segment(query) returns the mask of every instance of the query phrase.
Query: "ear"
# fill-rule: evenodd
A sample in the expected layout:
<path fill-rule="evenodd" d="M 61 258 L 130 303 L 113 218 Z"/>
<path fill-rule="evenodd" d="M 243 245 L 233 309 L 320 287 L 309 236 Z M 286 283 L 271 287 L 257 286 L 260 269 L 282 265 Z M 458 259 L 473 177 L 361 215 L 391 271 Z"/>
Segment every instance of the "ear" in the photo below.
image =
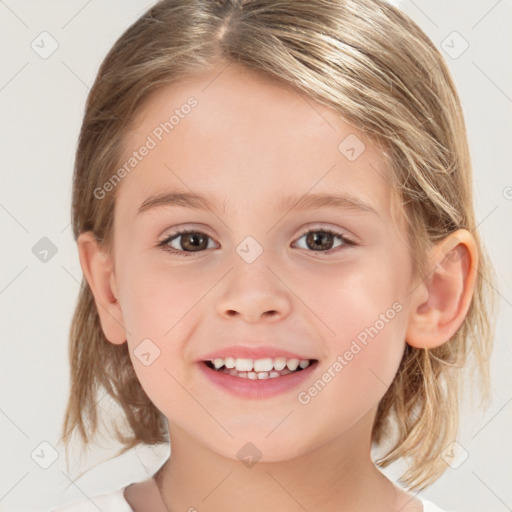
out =
<path fill-rule="evenodd" d="M 416 348 L 433 348 L 441 345 L 449 340 L 456 332 L 462 324 L 467 314 L 473 294 L 477 274 L 478 262 L 478 253 L 475 240 L 469 231 L 460 229 L 436 243 L 432 250 L 430 257 L 430 272 L 413 291 L 412 305 L 406 335 L 406 340 L 409 345 Z"/>
<path fill-rule="evenodd" d="M 126 342 L 126 332 L 124 328 L 121 308 L 116 296 L 115 279 L 113 265 L 110 257 L 102 251 L 93 233 L 89 231 L 80 234 L 77 241 L 80 263 L 86 279 L 93 294 L 103 331 L 107 340 L 114 344 L 121 344 Z"/>

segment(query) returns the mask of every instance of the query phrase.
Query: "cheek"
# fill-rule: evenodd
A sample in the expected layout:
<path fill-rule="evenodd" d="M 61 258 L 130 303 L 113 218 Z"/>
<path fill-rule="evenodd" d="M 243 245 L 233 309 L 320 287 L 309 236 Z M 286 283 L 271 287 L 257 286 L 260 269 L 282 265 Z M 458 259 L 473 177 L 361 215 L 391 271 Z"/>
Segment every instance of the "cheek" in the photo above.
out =
<path fill-rule="evenodd" d="M 405 333 L 405 303 L 408 291 L 405 277 L 408 272 L 397 270 L 406 268 L 398 262 L 387 262 L 382 258 L 368 258 L 359 260 L 355 259 L 348 264 L 340 267 L 315 272 L 309 279 L 296 275 L 295 290 L 309 310 L 303 313 L 311 317 L 311 310 L 325 334 L 324 338 L 329 347 L 329 352 L 348 349 L 345 345 L 357 337 L 363 342 L 382 333 L 385 337 L 391 331 Z"/>
<path fill-rule="evenodd" d="M 358 421 L 364 414 L 377 405 L 391 383 L 398 369 L 405 346 L 405 309 L 399 301 L 391 303 L 384 300 L 381 304 L 378 300 L 357 301 L 357 296 L 352 295 L 352 299 L 346 301 L 337 318 L 332 320 L 336 333 L 329 342 L 328 353 L 315 377 L 305 384 L 297 393 L 297 401 L 301 406 L 305 422 L 308 415 L 321 417 L 325 426 L 334 436 L 337 428 L 347 429 Z"/>
<path fill-rule="evenodd" d="M 167 337 L 182 321 L 200 301 L 202 297 L 211 285 L 208 280 L 201 279 L 196 273 L 191 274 L 178 266 L 173 268 L 169 265 L 165 267 L 148 262 L 131 267 L 127 265 L 124 272 L 124 285 L 120 293 L 120 300 L 126 325 L 133 337 L 146 337 L 160 339 Z"/>
<path fill-rule="evenodd" d="M 127 339 L 131 360 L 140 383 L 156 407 L 167 412 L 183 409 L 183 404 L 191 399 L 179 383 L 185 382 L 187 375 L 184 363 L 184 357 L 187 340 L 192 336 L 197 316 L 193 308 L 202 306 L 201 299 L 219 278 L 211 275 L 202 277 L 196 272 L 186 271 L 178 266 L 173 268 L 152 262 L 141 263 L 134 261 L 126 260 L 119 279 L 123 285 L 118 291 L 127 333 Z"/>
<path fill-rule="evenodd" d="M 313 398 L 323 410 L 329 411 L 329 403 L 340 403 L 346 406 L 332 414 L 358 414 L 377 403 L 391 383 L 398 368 L 405 348 L 405 337 L 407 322 L 407 271 L 409 263 L 404 254 L 395 252 L 388 248 L 389 252 L 383 251 L 364 260 L 360 259 L 340 272 L 332 272 L 323 276 L 315 276 L 315 292 L 305 290 L 301 297 L 306 297 L 321 320 L 322 329 L 325 333 L 326 356 L 320 378 L 321 382 L 312 383 L 311 393 L 306 391 L 303 402 Z"/>

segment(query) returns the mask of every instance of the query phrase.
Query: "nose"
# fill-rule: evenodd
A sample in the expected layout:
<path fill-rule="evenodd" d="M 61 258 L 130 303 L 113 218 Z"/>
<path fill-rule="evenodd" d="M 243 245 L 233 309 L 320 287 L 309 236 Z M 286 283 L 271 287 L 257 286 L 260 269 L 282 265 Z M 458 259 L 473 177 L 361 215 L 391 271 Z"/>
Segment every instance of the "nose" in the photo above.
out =
<path fill-rule="evenodd" d="M 270 321 L 275 322 L 287 317 L 291 309 L 290 292 L 276 272 L 263 262 L 248 264 L 242 261 L 226 277 L 223 287 L 223 291 L 218 302 L 218 313 L 226 319 L 239 317 L 248 323 L 257 323 L 263 321 Z"/>

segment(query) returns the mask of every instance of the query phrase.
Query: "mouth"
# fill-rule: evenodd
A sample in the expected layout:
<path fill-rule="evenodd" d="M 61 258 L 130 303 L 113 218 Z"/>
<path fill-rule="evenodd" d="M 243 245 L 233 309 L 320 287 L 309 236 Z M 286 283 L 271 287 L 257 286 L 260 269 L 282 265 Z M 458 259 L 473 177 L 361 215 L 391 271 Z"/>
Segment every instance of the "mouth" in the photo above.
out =
<path fill-rule="evenodd" d="M 287 358 L 283 357 L 255 359 L 227 357 L 203 361 L 206 366 L 212 370 L 240 378 L 254 380 L 263 380 L 276 378 L 302 371 L 318 361 L 315 359 L 305 359 Z"/>
<path fill-rule="evenodd" d="M 221 390 L 242 398 L 260 399 L 267 398 L 284 393 L 302 384 L 304 387 L 304 381 L 311 376 L 318 364 L 318 359 L 301 359 L 280 357 L 274 358 L 249 359 L 243 358 L 225 357 L 199 361 L 199 367 L 208 380 Z"/>

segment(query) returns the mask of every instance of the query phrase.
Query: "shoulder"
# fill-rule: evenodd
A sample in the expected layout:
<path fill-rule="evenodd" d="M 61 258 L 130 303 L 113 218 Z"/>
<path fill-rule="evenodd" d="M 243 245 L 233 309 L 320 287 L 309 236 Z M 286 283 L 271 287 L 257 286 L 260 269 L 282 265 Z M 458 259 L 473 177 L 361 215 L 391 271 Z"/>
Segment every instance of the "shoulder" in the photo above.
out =
<path fill-rule="evenodd" d="M 70 503 L 53 510 L 50 512 L 98 512 L 98 509 L 104 512 L 134 512 L 124 497 L 125 486 L 111 493 L 106 493 Z"/>
<path fill-rule="evenodd" d="M 431 502 L 426 500 L 422 500 L 423 508 L 423 512 L 452 512 L 439 508 L 438 506 Z"/>

